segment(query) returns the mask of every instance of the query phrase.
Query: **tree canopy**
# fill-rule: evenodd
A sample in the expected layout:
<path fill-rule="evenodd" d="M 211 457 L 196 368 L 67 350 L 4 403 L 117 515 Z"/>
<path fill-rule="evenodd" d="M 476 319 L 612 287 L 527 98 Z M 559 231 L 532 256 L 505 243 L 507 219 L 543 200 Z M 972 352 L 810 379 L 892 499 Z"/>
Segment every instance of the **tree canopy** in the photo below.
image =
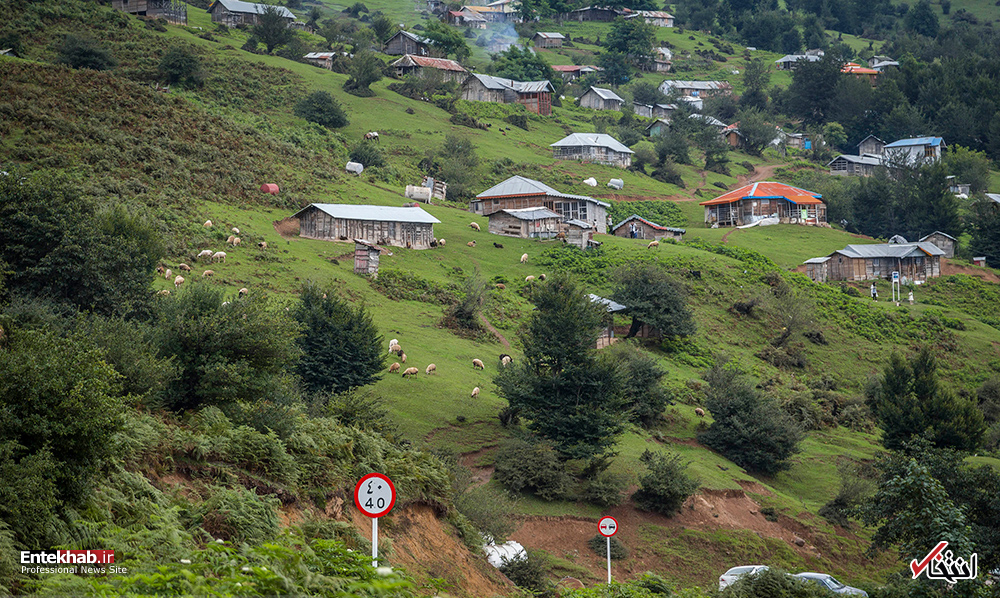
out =
<path fill-rule="evenodd" d="M 508 50 L 497 55 L 492 64 L 493 71 L 496 76 L 507 78 L 519 81 L 530 81 L 551 80 L 555 78 L 554 72 L 545 59 L 526 48 L 522 49 L 512 45 Z"/>
<path fill-rule="evenodd" d="M 288 27 L 288 23 L 282 12 L 275 5 L 263 4 L 263 11 L 259 13 L 257 21 L 252 30 L 253 37 L 265 44 L 268 54 L 272 53 L 275 48 L 287 44 L 294 37 L 294 32 Z"/>
<path fill-rule="evenodd" d="M 471 53 L 471 52 L 462 34 L 447 25 L 436 20 L 431 20 L 427 25 L 423 35 L 432 41 L 432 45 L 445 56 L 454 55 L 457 60 L 461 61 L 466 59 Z"/>
<path fill-rule="evenodd" d="M 627 337 L 633 337 L 643 323 L 647 324 L 655 328 L 666 337 L 687 336 L 695 333 L 696 327 L 691 310 L 687 307 L 684 288 L 655 263 L 639 263 L 623 267 L 615 272 L 614 278 L 616 285 L 611 298 L 628 307 L 633 322 Z"/>

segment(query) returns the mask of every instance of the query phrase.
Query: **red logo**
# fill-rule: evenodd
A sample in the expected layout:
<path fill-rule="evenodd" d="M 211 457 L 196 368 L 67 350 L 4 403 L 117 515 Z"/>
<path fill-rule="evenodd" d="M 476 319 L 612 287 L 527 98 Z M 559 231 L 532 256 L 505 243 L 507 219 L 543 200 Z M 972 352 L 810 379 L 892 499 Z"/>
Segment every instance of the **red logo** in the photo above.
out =
<path fill-rule="evenodd" d="M 925 572 L 927 578 L 942 580 L 952 584 L 960 580 L 971 580 L 976 578 L 978 574 L 978 554 L 973 552 L 968 561 L 961 557 L 955 558 L 950 550 L 945 550 L 948 545 L 948 541 L 941 541 L 919 562 L 915 559 L 911 560 L 910 567 L 914 580 Z"/>

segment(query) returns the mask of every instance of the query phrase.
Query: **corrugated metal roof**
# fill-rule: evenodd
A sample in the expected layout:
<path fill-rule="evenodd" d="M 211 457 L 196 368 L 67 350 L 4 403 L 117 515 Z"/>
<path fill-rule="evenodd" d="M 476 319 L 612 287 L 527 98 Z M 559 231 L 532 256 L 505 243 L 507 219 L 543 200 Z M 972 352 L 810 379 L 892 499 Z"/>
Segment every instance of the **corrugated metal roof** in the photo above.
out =
<path fill-rule="evenodd" d="M 646 130 L 648 130 L 657 124 L 661 124 L 670 127 L 670 121 L 662 118 L 657 118 L 651 122 L 647 125 Z"/>
<path fill-rule="evenodd" d="M 475 196 L 479 199 L 519 196 L 536 195 L 542 194 L 554 197 L 583 200 L 607 207 L 611 205 L 591 197 L 561 193 L 539 181 L 534 180 L 519 176 L 514 176 Z"/>
<path fill-rule="evenodd" d="M 273 5 L 249 3 L 238 0 L 215 0 L 207 11 L 210 13 L 215 4 L 220 4 L 231 12 L 257 14 L 262 14 L 266 8 Z M 295 20 L 296 18 L 289 9 L 283 6 L 273 6 L 279 13 L 283 17 Z"/>
<path fill-rule="evenodd" d="M 698 114 L 690 114 L 689 118 L 697 119 L 705 121 L 707 124 L 718 127 L 722 128 L 726 127 L 726 124 L 714 117 L 706 115 Z"/>
<path fill-rule="evenodd" d="M 641 10 L 637 12 L 644 17 L 652 18 L 673 19 L 673 15 L 663 11 L 657 11 Z"/>
<path fill-rule="evenodd" d="M 714 199 L 702 202 L 698 205 L 715 205 L 731 203 L 744 199 L 784 199 L 792 203 L 801 205 L 822 204 L 821 195 L 807 190 L 776 182 L 756 182 L 728 192 Z"/>
<path fill-rule="evenodd" d="M 661 230 L 683 234 L 686 232 L 686 229 L 659 225 L 641 217 L 636 214 L 633 214 L 612 228 L 612 233 L 624 225 L 632 221 L 640 221 L 657 230 Z"/>
<path fill-rule="evenodd" d="M 540 80 L 542 81 L 520 82 L 514 81 L 514 90 L 520 93 L 538 93 L 547 91 L 552 93 L 554 90 L 551 83 L 547 80 Z"/>
<path fill-rule="evenodd" d="M 884 145 L 885 145 L 885 142 L 876 136 L 872 134 L 867 135 L 862 141 L 857 144 L 859 146 L 863 143 L 869 139 L 873 139 L 878 142 Z"/>
<path fill-rule="evenodd" d="M 800 54 L 794 54 L 790 55 L 787 55 L 775 61 L 777 63 L 791 63 L 800 61 L 815 62 L 822 60 L 820 56 Z"/>
<path fill-rule="evenodd" d="M 930 256 L 943 256 L 945 252 L 931 243 L 925 242 L 918 243 L 894 244 L 856 245 L 848 245 L 843 249 L 833 253 L 853 258 L 895 258 L 900 259 L 912 256 L 920 252 Z"/>
<path fill-rule="evenodd" d="M 606 312 L 612 313 L 622 311 L 628 309 L 626 306 L 591 293 L 589 297 L 592 303 L 600 303 L 606 305 Z"/>
<path fill-rule="evenodd" d="M 944 144 L 943 138 L 939 137 L 920 137 L 918 138 L 902 139 L 889 144 L 885 146 L 886 149 L 899 147 L 920 146 L 939 146 Z"/>
<path fill-rule="evenodd" d="M 534 93 L 546 91 L 554 91 L 554 89 L 548 80 L 529 82 L 522 82 L 473 72 L 472 76 L 476 78 L 488 89 L 499 90 L 510 89 L 520 93 Z"/>
<path fill-rule="evenodd" d="M 822 264 L 826 262 L 831 259 L 828 255 L 825 257 L 821 257 L 811 258 L 805 261 L 804 264 Z"/>
<path fill-rule="evenodd" d="M 565 224 L 578 227 L 584 229 L 589 229 L 593 228 L 589 223 L 576 219 L 571 219 L 566 221 L 565 220 Z"/>
<path fill-rule="evenodd" d="M 1000 203 L 1000 194 L 994 193 L 985 193 L 985 196 L 989 199 L 997 203 Z"/>
<path fill-rule="evenodd" d="M 674 87 L 686 89 L 709 90 L 731 89 L 731 85 L 723 81 L 697 81 L 675 80 L 664 80 L 659 87 L 668 89 Z"/>
<path fill-rule="evenodd" d="M 947 234 L 940 231 L 935 231 L 927 235 L 920 239 L 919 240 L 920 242 L 924 242 L 930 237 L 934 235 L 940 235 L 945 237 L 954 241 L 957 239 Z"/>
<path fill-rule="evenodd" d="M 453 60 L 420 56 L 407 54 L 391 63 L 390 66 L 417 66 L 449 71 L 462 72 L 467 72 L 459 63 Z"/>
<path fill-rule="evenodd" d="M 624 102 L 624 100 L 614 92 L 610 89 L 600 88 L 592 86 L 589 90 L 594 92 L 603 99 L 608 100 L 613 100 L 621 102 Z"/>
<path fill-rule="evenodd" d="M 560 33 L 554 32 L 536 32 L 535 36 L 539 36 L 545 39 L 565 39 L 565 36 Z"/>
<path fill-rule="evenodd" d="M 326 204 L 314 203 L 299 211 L 294 216 L 298 215 L 307 210 L 314 207 L 324 212 L 334 218 L 355 220 L 400 222 L 413 223 L 439 223 L 440 221 L 419 207 L 396 207 L 369 205 L 337 204 Z"/>
<path fill-rule="evenodd" d="M 831 165 L 839 159 L 843 159 L 848 162 L 860 164 L 877 166 L 882 164 L 881 158 L 868 154 L 859 156 L 855 155 L 840 155 L 836 158 L 828 163 L 827 166 Z"/>
<path fill-rule="evenodd" d="M 520 220 L 525 220 L 530 221 L 553 218 L 562 219 L 561 215 L 544 207 L 529 207 L 531 208 L 511 209 L 500 210 Z"/>
<path fill-rule="evenodd" d="M 428 38 L 417 35 L 408 31 L 400 30 L 398 34 L 402 35 L 416 42 L 424 44 L 429 44 L 433 41 Z"/>
<path fill-rule="evenodd" d="M 561 72 L 573 72 L 581 70 L 583 67 L 580 65 L 552 65 L 551 67 L 554 71 Z"/>
<path fill-rule="evenodd" d="M 581 146 L 592 147 L 605 147 L 617 152 L 632 154 L 634 152 L 624 145 L 609 135 L 597 133 L 574 133 L 550 145 L 550 147 L 577 147 Z"/>

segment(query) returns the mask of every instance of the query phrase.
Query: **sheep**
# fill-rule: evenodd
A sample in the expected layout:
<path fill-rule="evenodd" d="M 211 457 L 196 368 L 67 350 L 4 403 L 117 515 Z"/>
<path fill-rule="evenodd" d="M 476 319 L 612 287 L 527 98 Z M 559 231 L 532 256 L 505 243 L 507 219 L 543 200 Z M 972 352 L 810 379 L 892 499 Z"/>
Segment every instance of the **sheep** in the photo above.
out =
<path fill-rule="evenodd" d="M 389 373 L 394 373 L 400 370 L 400 363 L 396 362 L 389 367 Z"/>
<path fill-rule="evenodd" d="M 241 244 L 241 240 L 239 237 L 235 237 L 233 241 L 233 245 L 234 247 L 239 245 Z"/>
<path fill-rule="evenodd" d="M 401 351 L 399 355 L 402 363 L 406 363 L 407 358 L 406 355 L 406 354 Z"/>
<path fill-rule="evenodd" d="M 214 226 L 211 220 L 208 220 L 202 225 L 207 228 Z"/>
<path fill-rule="evenodd" d="M 479 359 L 477 358 L 472 360 L 473 365 L 475 370 L 476 369 L 484 369 L 484 363 Z"/>
<path fill-rule="evenodd" d="M 496 242 L 492 242 L 494 247 L 499 249 L 503 249 L 505 247 L 501 244 Z"/>
<path fill-rule="evenodd" d="M 653 241 L 651 241 L 647 246 L 647 248 L 651 248 L 658 247 L 659 245 L 659 241 L 655 240 Z"/>
<path fill-rule="evenodd" d="M 225 307 L 231 304 L 231 302 L 230 301 L 226 301 L 221 304 L 222 307 Z"/>
<path fill-rule="evenodd" d="M 170 291 L 165 289 L 163 290 L 161 290 L 156 293 L 159 296 L 166 296 L 170 295 Z"/>
<path fill-rule="evenodd" d="M 471 222 L 469 226 L 473 229 L 477 231 L 481 231 L 480 225 L 479 224 L 475 222 Z"/>
<path fill-rule="evenodd" d="M 446 243 L 445 239 L 439 239 L 438 242 L 439 246 L 445 246 Z"/>
<path fill-rule="evenodd" d="M 431 363 L 427 366 L 424 372 L 428 375 L 436 371 L 436 364 Z"/>
<path fill-rule="evenodd" d="M 400 345 L 396 344 L 394 344 L 389 346 L 389 353 L 395 353 L 398 355 L 401 350 L 401 349 Z"/>
<path fill-rule="evenodd" d="M 170 280 L 172 278 L 173 274 L 172 270 L 168 268 L 167 268 L 164 273 L 164 277 L 166 280 Z"/>
<path fill-rule="evenodd" d="M 472 391 L 470 395 L 471 398 L 475 398 L 479 396 L 480 390 L 480 389 L 477 385 Z"/>
<path fill-rule="evenodd" d="M 182 284 L 186 281 L 185 280 L 182 276 L 178 275 L 179 276 L 176 276 L 174 280 L 175 288 L 177 288 Z"/>
<path fill-rule="evenodd" d="M 234 235 L 230 235 L 227 239 L 226 243 L 230 245 L 232 245 L 236 237 Z"/>
<path fill-rule="evenodd" d="M 258 248 L 265 250 L 269 247 L 265 241 L 262 241 L 257 244 Z"/>
<path fill-rule="evenodd" d="M 165 271 L 164 266 L 160 265 L 159 264 L 156 268 L 157 275 L 158 274 L 163 274 Z"/>
<path fill-rule="evenodd" d="M 188 265 L 184 263 L 180 263 L 178 266 L 179 270 L 190 272 L 192 268 Z"/>
<path fill-rule="evenodd" d="M 238 291 L 238 297 L 242 298 L 242 297 L 246 296 L 249 292 L 249 291 L 246 287 L 242 288 Z"/>
<path fill-rule="evenodd" d="M 213 270 L 205 270 L 202 275 L 204 277 L 210 277 L 215 275 L 213 274 L 215 274 Z"/>
<path fill-rule="evenodd" d="M 701 408 L 700 407 L 695 409 L 695 414 L 699 417 L 704 417 L 705 415 L 705 411 Z"/>
<path fill-rule="evenodd" d="M 213 253 L 211 250 L 205 249 L 207 250 L 203 250 L 197 255 L 198 259 L 204 258 L 208 257 L 207 258 L 211 259 Z"/>
<path fill-rule="evenodd" d="M 394 338 L 389 341 L 390 350 L 391 352 L 391 347 L 394 345 L 398 345 L 399 343 L 398 339 Z"/>
<path fill-rule="evenodd" d="M 215 262 L 221 261 L 224 262 L 226 261 L 227 254 L 221 251 L 217 251 L 212 256 L 212 261 Z"/>
<path fill-rule="evenodd" d="M 532 275 L 528 275 L 530 276 L 526 276 L 525 281 L 529 283 L 534 281 L 535 279 L 536 278 Z"/>
<path fill-rule="evenodd" d="M 506 354 L 501 354 L 500 357 L 500 362 L 503 367 L 507 367 L 512 362 L 512 358 L 510 355 Z"/>
<path fill-rule="evenodd" d="M 541 281 L 545 281 L 546 279 L 546 274 L 542 274 L 537 278 Z"/>
<path fill-rule="evenodd" d="M 524 264 L 525 263 L 526 263 L 528 259 L 528 255 L 529 254 L 525 253 L 521 256 L 520 261 L 520 263 Z"/>
<path fill-rule="evenodd" d="M 468 247 L 476 247 L 476 241 L 474 240 L 470 241 L 467 244 Z"/>
<path fill-rule="evenodd" d="M 240 232 L 238 228 L 234 227 L 230 230 L 236 235 L 240 234 Z"/>
<path fill-rule="evenodd" d="M 498 283 L 495 285 L 497 289 L 502 290 L 503 290 L 506 288 L 505 284 L 501 283 Z"/>
<path fill-rule="evenodd" d="M 418 368 L 414 367 L 410 367 L 405 370 L 402 374 L 404 378 L 409 375 L 414 376 L 418 374 L 419 370 Z"/>

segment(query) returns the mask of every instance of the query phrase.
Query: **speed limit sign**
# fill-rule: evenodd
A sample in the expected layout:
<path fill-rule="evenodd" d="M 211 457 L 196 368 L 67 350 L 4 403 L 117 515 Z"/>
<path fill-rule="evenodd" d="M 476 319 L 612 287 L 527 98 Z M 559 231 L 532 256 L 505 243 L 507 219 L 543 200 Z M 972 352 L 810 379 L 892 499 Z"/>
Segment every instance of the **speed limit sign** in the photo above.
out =
<path fill-rule="evenodd" d="M 389 478 L 383 474 L 377 473 L 370 473 L 361 478 L 356 487 L 354 495 L 356 505 L 363 514 L 371 518 L 378 518 L 387 514 L 392 508 L 396 499 L 396 492 L 393 484 Z"/>

